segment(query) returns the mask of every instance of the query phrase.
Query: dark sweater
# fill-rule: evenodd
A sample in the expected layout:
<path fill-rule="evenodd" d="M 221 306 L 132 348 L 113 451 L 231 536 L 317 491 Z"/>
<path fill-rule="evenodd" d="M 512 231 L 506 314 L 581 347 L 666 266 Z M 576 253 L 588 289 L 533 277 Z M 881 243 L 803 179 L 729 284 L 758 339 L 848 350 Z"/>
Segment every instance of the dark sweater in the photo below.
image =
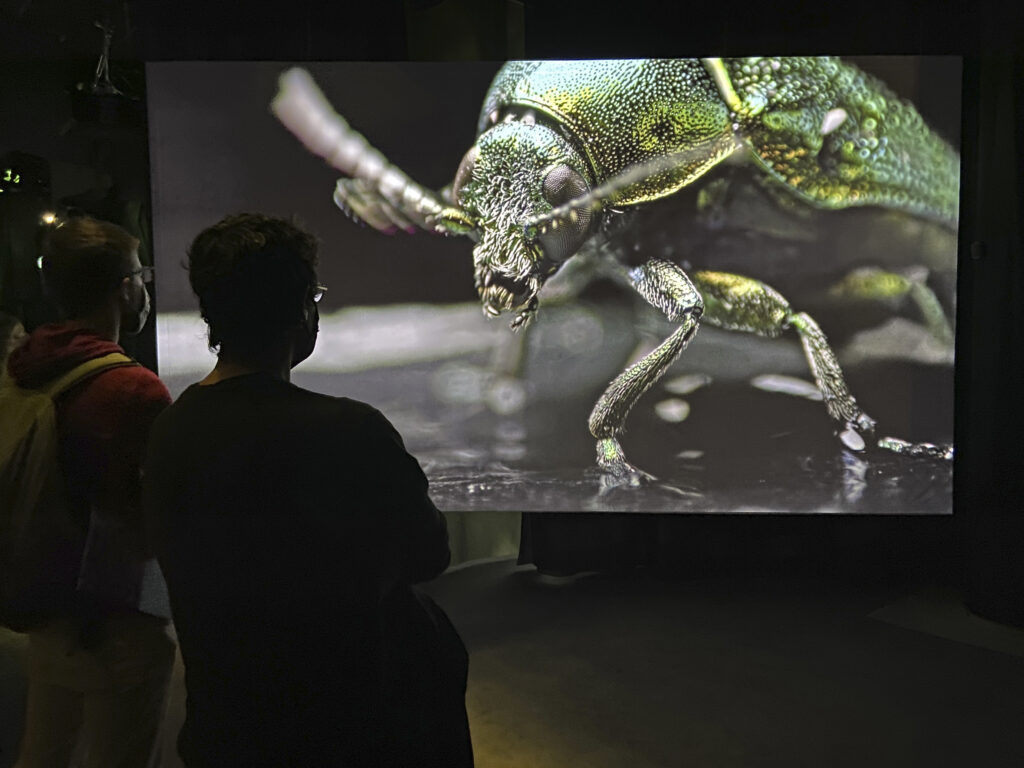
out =
<path fill-rule="evenodd" d="M 363 402 L 316 394 L 261 373 L 188 388 L 154 425 L 145 464 L 144 499 L 158 558 L 166 577 L 186 672 L 188 704 L 178 748 L 188 765 L 309 765 L 364 764 L 381 727 L 382 681 L 388 676 L 390 634 L 401 633 L 404 619 L 387 614 L 397 604 L 416 612 L 408 585 L 433 578 L 446 569 L 450 556 L 444 519 L 431 502 L 426 479 L 416 460 L 406 452 L 399 434 L 381 413 Z M 402 643 L 417 643 L 412 630 Z"/>

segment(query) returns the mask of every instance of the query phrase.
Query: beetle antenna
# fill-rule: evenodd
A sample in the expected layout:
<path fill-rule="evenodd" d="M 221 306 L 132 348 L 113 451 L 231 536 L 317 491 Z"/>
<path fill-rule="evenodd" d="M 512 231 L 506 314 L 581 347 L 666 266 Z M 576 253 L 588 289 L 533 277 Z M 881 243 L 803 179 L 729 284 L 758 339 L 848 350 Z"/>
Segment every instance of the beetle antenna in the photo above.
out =
<path fill-rule="evenodd" d="M 645 194 L 637 197 L 633 202 L 652 200 L 691 183 L 737 149 L 738 145 L 730 145 L 709 153 L 708 147 L 704 145 L 654 157 L 634 165 L 583 195 L 555 208 L 544 214 L 528 218 L 522 226 L 528 240 L 535 240 L 537 236 L 570 223 L 585 209 L 595 213 L 618 202 L 627 196 L 625 191 L 660 174 L 673 173 L 679 176 L 669 189 L 662 188 L 657 194 Z"/>
<path fill-rule="evenodd" d="M 271 104 L 271 110 L 288 130 L 292 132 L 311 152 L 321 157 L 330 165 L 348 176 L 361 181 L 391 205 L 422 228 L 433 231 L 434 227 L 427 222 L 428 217 L 437 217 L 448 207 L 437 194 L 411 179 L 357 132 L 335 111 L 309 73 L 301 68 L 291 68 L 279 77 L 279 90 Z"/>
<path fill-rule="evenodd" d="M 730 110 L 737 115 L 743 114 L 747 111 L 743 102 L 735 91 L 730 78 L 721 58 L 702 58 L 705 68 L 714 81 L 721 96 Z"/>

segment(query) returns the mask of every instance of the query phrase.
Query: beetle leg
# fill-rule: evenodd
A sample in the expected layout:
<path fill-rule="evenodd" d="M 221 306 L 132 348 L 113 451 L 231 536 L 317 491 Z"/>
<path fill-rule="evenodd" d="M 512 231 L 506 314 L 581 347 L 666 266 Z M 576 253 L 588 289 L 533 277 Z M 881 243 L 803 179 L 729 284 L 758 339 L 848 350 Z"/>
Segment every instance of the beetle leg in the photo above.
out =
<path fill-rule="evenodd" d="M 650 388 L 676 360 L 697 331 L 704 306 L 700 293 L 682 269 L 671 262 L 659 259 L 653 259 L 629 272 L 630 282 L 641 296 L 665 314 L 671 322 L 679 322 L 679 327 L 658 347 L 624 371 L 611 382 L 595 405 L 589 419 L 590 432 L 597 440 L 597 464 L 610 478 L 610 485 L 636 485 L 654 478 L 629 464 L 617 439 L 622 432 L 627 415 L 640 396 Z"/>
<path fill-rule="evenodd" d="M 825 335 L 814 319 L 805 313 L 790 313 L 784 322 L 797 330 L 806 356 L 817 385 L 822 394 L 829 415 L 838 422 L 845 425 L 845 430 L 839 434 L 841 439 L 851 450 L 862 450 L 865 446 L 864 436 L 873 434 L 876 422 L 862 410 L 849 390 L 834 352 L 829 345 Z"/>
<path fill-rule="evenodd" d="M 930 333 L 946 347 L 952 347 L 954 340 L 951 324 L 936 294 L 926 283 L 924 278 L 873 268 L 866 268 L 853 271 L 829 290 L 829 296 L 846 301 L 903 301 L 908 299 L 913 303 Z"/>
<path fill-rule="evenodd" d="M 852 450 L 862 450 L 865 445 L 864 436 L 873 433 L 875 422 L 859 406 L 847 386 L 837 359 L 824 334 L 814 319 L 805 313 L 795 313 L 786 299 L 773 288 L 757 280 L 723 272 L 700 271 L 693 276 L 705 299 L 707 310 L 705 318 L 713 325 L 729 330 L 744 331 L 775 338 L 791 327 L 797 331 L 817 386 L 821 392 L 830 417 L 845 426 L 840 438 Z"/>
<path fill-rule="evenodd" d="M 866 447 L 865 438 L 874 434 L 875 421 L 862 410 L 849 390 L 836 357 L 820 327 L 807 313 L 794 312 L 787 301 L 774 289 L 756 280 L 726 273 L 705 271 L 694 273 L 694 279 L 703 294 L 706 305 L 705 319 L 713 325 L 730 330 L 745 331 L 776 338 L 789 328 L 795 329 L 799 335 L 809 365 L 830 416 L 843 427 L 839 437 L 849 449 L 859 451 Z M 887 437 L 876 441 L 879 447 L 901 454 L 951 459 L 952 448 L 924 443 L 915 444 Z"/>

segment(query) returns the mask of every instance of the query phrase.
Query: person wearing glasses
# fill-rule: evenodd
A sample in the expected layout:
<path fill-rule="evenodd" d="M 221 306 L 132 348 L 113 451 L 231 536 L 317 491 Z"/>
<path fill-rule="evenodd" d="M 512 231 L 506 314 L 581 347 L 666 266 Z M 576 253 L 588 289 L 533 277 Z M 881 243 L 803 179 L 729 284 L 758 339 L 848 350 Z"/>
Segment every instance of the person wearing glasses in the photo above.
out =
<path fill-rule="evenodd" d="M 81 532 L 81 548 L 59 561 L 69 571 L 67 600 L 57 601 L 47 622 L 29 631 L 27 710 L 17 768 L 76 764 L 86 766 L 157 766 L 160 757 L 161 729 L 176 648 L 165 585 L 147 543 L 141 508 L 140 461 L 151 424 L 172 399 L 157 375 L 126 357 L 68 387 L 55 399 L 59 470 L 63 476 L 69 508 Z M 152 269 L 139 263 L 139 240 L 115 224 L 85 216 L 67 219 L 47 235 L 40 262 L 44 287 L 62 311 L 63 320 L 36 328 L 8 355 L 7 371 L 14 384 L 24 389 L 42 389 L 87 361 L 125 353 L 118 341 L 125 335 L 138 333 L 147 321 L 151 302 L 146 283 L 152 280 Z"/>
<path fill-rule="evenodd" d="M 291 370 L 313 352 L 319 329 L 318 303 L 326 290 L 317 279 L 317 240 L 289 221 L 255 213 L 229 216 L 198 234 L 188 252 L 189 277 L 218 359 L 209 375 L 187 388 L 155 422 L 145 461 L 144 504 L 167 583 L 186 674 L 187 714 L 176 744 L 188 768 L 345 766 L 462 768 L 474 764 L 465 704 L 468 658 L 464 645 L 442 609 L 411 586 L 442 574 L 450 560 L 446 523 L 428 495 L 428 480 L 387 418 L 368 403 L 309 391 L 290 383 Z"/>

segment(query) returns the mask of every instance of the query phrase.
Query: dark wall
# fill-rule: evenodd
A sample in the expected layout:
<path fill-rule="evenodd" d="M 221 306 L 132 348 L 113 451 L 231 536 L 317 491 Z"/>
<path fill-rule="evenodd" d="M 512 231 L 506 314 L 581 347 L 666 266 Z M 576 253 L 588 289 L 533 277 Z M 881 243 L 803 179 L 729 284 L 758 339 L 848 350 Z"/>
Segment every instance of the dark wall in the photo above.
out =
<path fill-rule="evenodd" d="M 961 239 L 960 312 L 957 338 L 956 439 L 961 448 L 955 468 L 957 509 L 965 529 L 969 605 L 982 614 L 1024 626 L 1024 452 L 1020 448 L 1024 417 L 1020 394 L 1024 389 L 1024 267 L 1022 263 L 1022 224 L 1024 220 L 1024 181 L 1019 127 L 1024 117 L 1024 47 L 1012 55 L 1000 51 L 972 59 L 970 75 L 977 94 L 977 107 L 965 120 L 965 134 L 972 138 L 965 149 L 964 166 L 973 170 L 963 191 L 962 208 L 970 224 Z"/>
<path fill-rule="evenodd" d="M 114 100 L 94 100 L 86 94 L 94 79 L 102 37 L 96 29 L 96 58 L 23 58 L 3 61 L 0 83 L 0 155 L 17 151 L 35 157 L 49 174 L 48 188 L 26 207 L 25 195 L 8 194 L 0 203 L 4 224 L 3 312 L 19 317 L 27 328 L 57 319 L 56 308 L 42 296 L 35 264 L 42 235 L 38 219 L 43 210 L 58 211 L 74 208 L 119 224 L 140 239 L 139 257 L 144 264 L 152 263 L 148 150 L 143 67 L 141 62 L 117 62 L 112 69 L 112 82 L 125 96 Z M 123 338 L 123 346 L 144 364 L 156 369 L 155 330 L 151 322 L 139 336 Z"/>

